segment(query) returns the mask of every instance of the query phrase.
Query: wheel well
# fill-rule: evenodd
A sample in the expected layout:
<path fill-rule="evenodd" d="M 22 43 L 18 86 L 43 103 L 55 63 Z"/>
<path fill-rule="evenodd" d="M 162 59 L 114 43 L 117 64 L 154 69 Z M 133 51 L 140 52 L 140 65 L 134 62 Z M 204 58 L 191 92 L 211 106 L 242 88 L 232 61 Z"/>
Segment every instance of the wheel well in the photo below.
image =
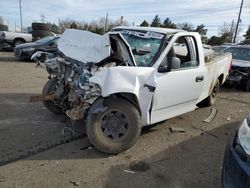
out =
<path fill-rule="evenodd" d="M 221 74 L 218 79 L 220 83 L 221 86 L 223 84 L 224 76 L 225 75 Z"/>
<path fill-rule="evenodd" d="M 134 105 L 138 110 L 140 114 L 141 114 L 141 112 L 140 107 L 138 99 L 136 95 L 132 93 L 115 93 L 117 94 L 113 94 L 113 96 L 125 99 Z"/>
<path fill-rule="evenodd" d="M 13 44 L 14 43 L 19 40 L 22 41 L 26 42 L 25 39 L 21 38 L 16 38 L 13 40 Z"/>

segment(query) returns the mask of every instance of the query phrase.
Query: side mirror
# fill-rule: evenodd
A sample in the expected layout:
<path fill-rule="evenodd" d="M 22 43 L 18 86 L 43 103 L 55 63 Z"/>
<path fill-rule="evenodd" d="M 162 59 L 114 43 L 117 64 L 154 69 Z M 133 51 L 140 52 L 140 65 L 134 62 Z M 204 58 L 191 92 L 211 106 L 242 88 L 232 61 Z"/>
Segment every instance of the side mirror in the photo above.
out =
<path fill-rule="evenodd" d="M 161 73 L 170 72 L 171 68 L 167 65 L 160 65 L 158 68 L 158 72 Z"/>
<path fill-rule="evenodd" d="M 179 58 L 175 57 L 172 57 L 170 61 L 166 64 L 160 65 L 158 68 L 158 72 L 161 73 L 170 72 L 172 68 L 173 69 L 179 69 L 180 67 L 181 62 Z"/>
<path fill-rule="evenodd" d="M 180 67 L 181 62 L 179 58 L 177 57 L 173 57 L 171 60 L 171 68 L 174 69 L 179 69 Z"/>

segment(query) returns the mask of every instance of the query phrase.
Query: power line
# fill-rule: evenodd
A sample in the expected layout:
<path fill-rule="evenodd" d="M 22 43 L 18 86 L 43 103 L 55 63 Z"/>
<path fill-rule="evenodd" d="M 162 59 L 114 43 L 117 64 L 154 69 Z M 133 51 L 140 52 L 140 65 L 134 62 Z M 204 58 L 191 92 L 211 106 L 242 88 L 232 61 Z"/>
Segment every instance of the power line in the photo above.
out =
<path fill-rule="evenodd" d="M 22 31 L 22 13 L 21 0 L 19 0 L 20 13 L 20 17 L 21 29 L 21 33 Z"/>

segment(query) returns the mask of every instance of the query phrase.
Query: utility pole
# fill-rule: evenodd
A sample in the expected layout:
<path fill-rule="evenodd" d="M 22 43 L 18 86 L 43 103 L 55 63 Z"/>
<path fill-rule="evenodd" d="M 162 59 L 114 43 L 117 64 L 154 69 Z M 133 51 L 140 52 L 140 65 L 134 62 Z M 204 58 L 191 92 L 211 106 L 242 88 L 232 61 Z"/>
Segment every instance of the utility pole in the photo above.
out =
<path fill-rule="evenodd" d="M 234 33 L 234 20 L 232 20 L 232 22 L 230 32 L 230 42 L 234 42 L 233 41 L 234 35 L 233 37 Z"/>
<path fill-rule="evenodd" d="M 105 26 L 104 31 L 106 34 L 107 29 L 108 19 L 108 12 L 106 15 L 105 22 Z"/>
<path fill-rule="evenodd" d="M 21 0 L 19 0 L 20 13 L 20 17 L 21 27 L 21 33 L 22 31 L 22 13 Z"/>
<path fill-rule="evenodd" d="M 239 23 L 241 19 L 239 18 L 241 18 L 241 14 L 244 1 L 245 0 L 242 0 L 239 13 L 238 17 L 238 21 L 237 22 L 235 34 L 233 42 L 234 44 L 236 41 L 237 33 L 238 31 Z"/>

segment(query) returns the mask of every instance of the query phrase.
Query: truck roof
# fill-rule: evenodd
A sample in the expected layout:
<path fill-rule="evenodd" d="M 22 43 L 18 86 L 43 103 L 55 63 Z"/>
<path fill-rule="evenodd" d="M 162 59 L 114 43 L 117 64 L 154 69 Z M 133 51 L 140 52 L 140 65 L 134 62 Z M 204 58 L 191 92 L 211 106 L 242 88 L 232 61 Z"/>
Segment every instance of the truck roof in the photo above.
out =
<path fill-rule="evenodd" d="M 180 32 L 188 32 L 184 30 L 174 29 L 165 28 L 153 27 L 142 27 L 136 26 L 138 27 L 132 26 L 120 26 L 118 27 L 113 28 L 116 29 L 123 29 L 134 30 L 149 31 L 156 32 L 164 34 L 174 34 Z"/>

